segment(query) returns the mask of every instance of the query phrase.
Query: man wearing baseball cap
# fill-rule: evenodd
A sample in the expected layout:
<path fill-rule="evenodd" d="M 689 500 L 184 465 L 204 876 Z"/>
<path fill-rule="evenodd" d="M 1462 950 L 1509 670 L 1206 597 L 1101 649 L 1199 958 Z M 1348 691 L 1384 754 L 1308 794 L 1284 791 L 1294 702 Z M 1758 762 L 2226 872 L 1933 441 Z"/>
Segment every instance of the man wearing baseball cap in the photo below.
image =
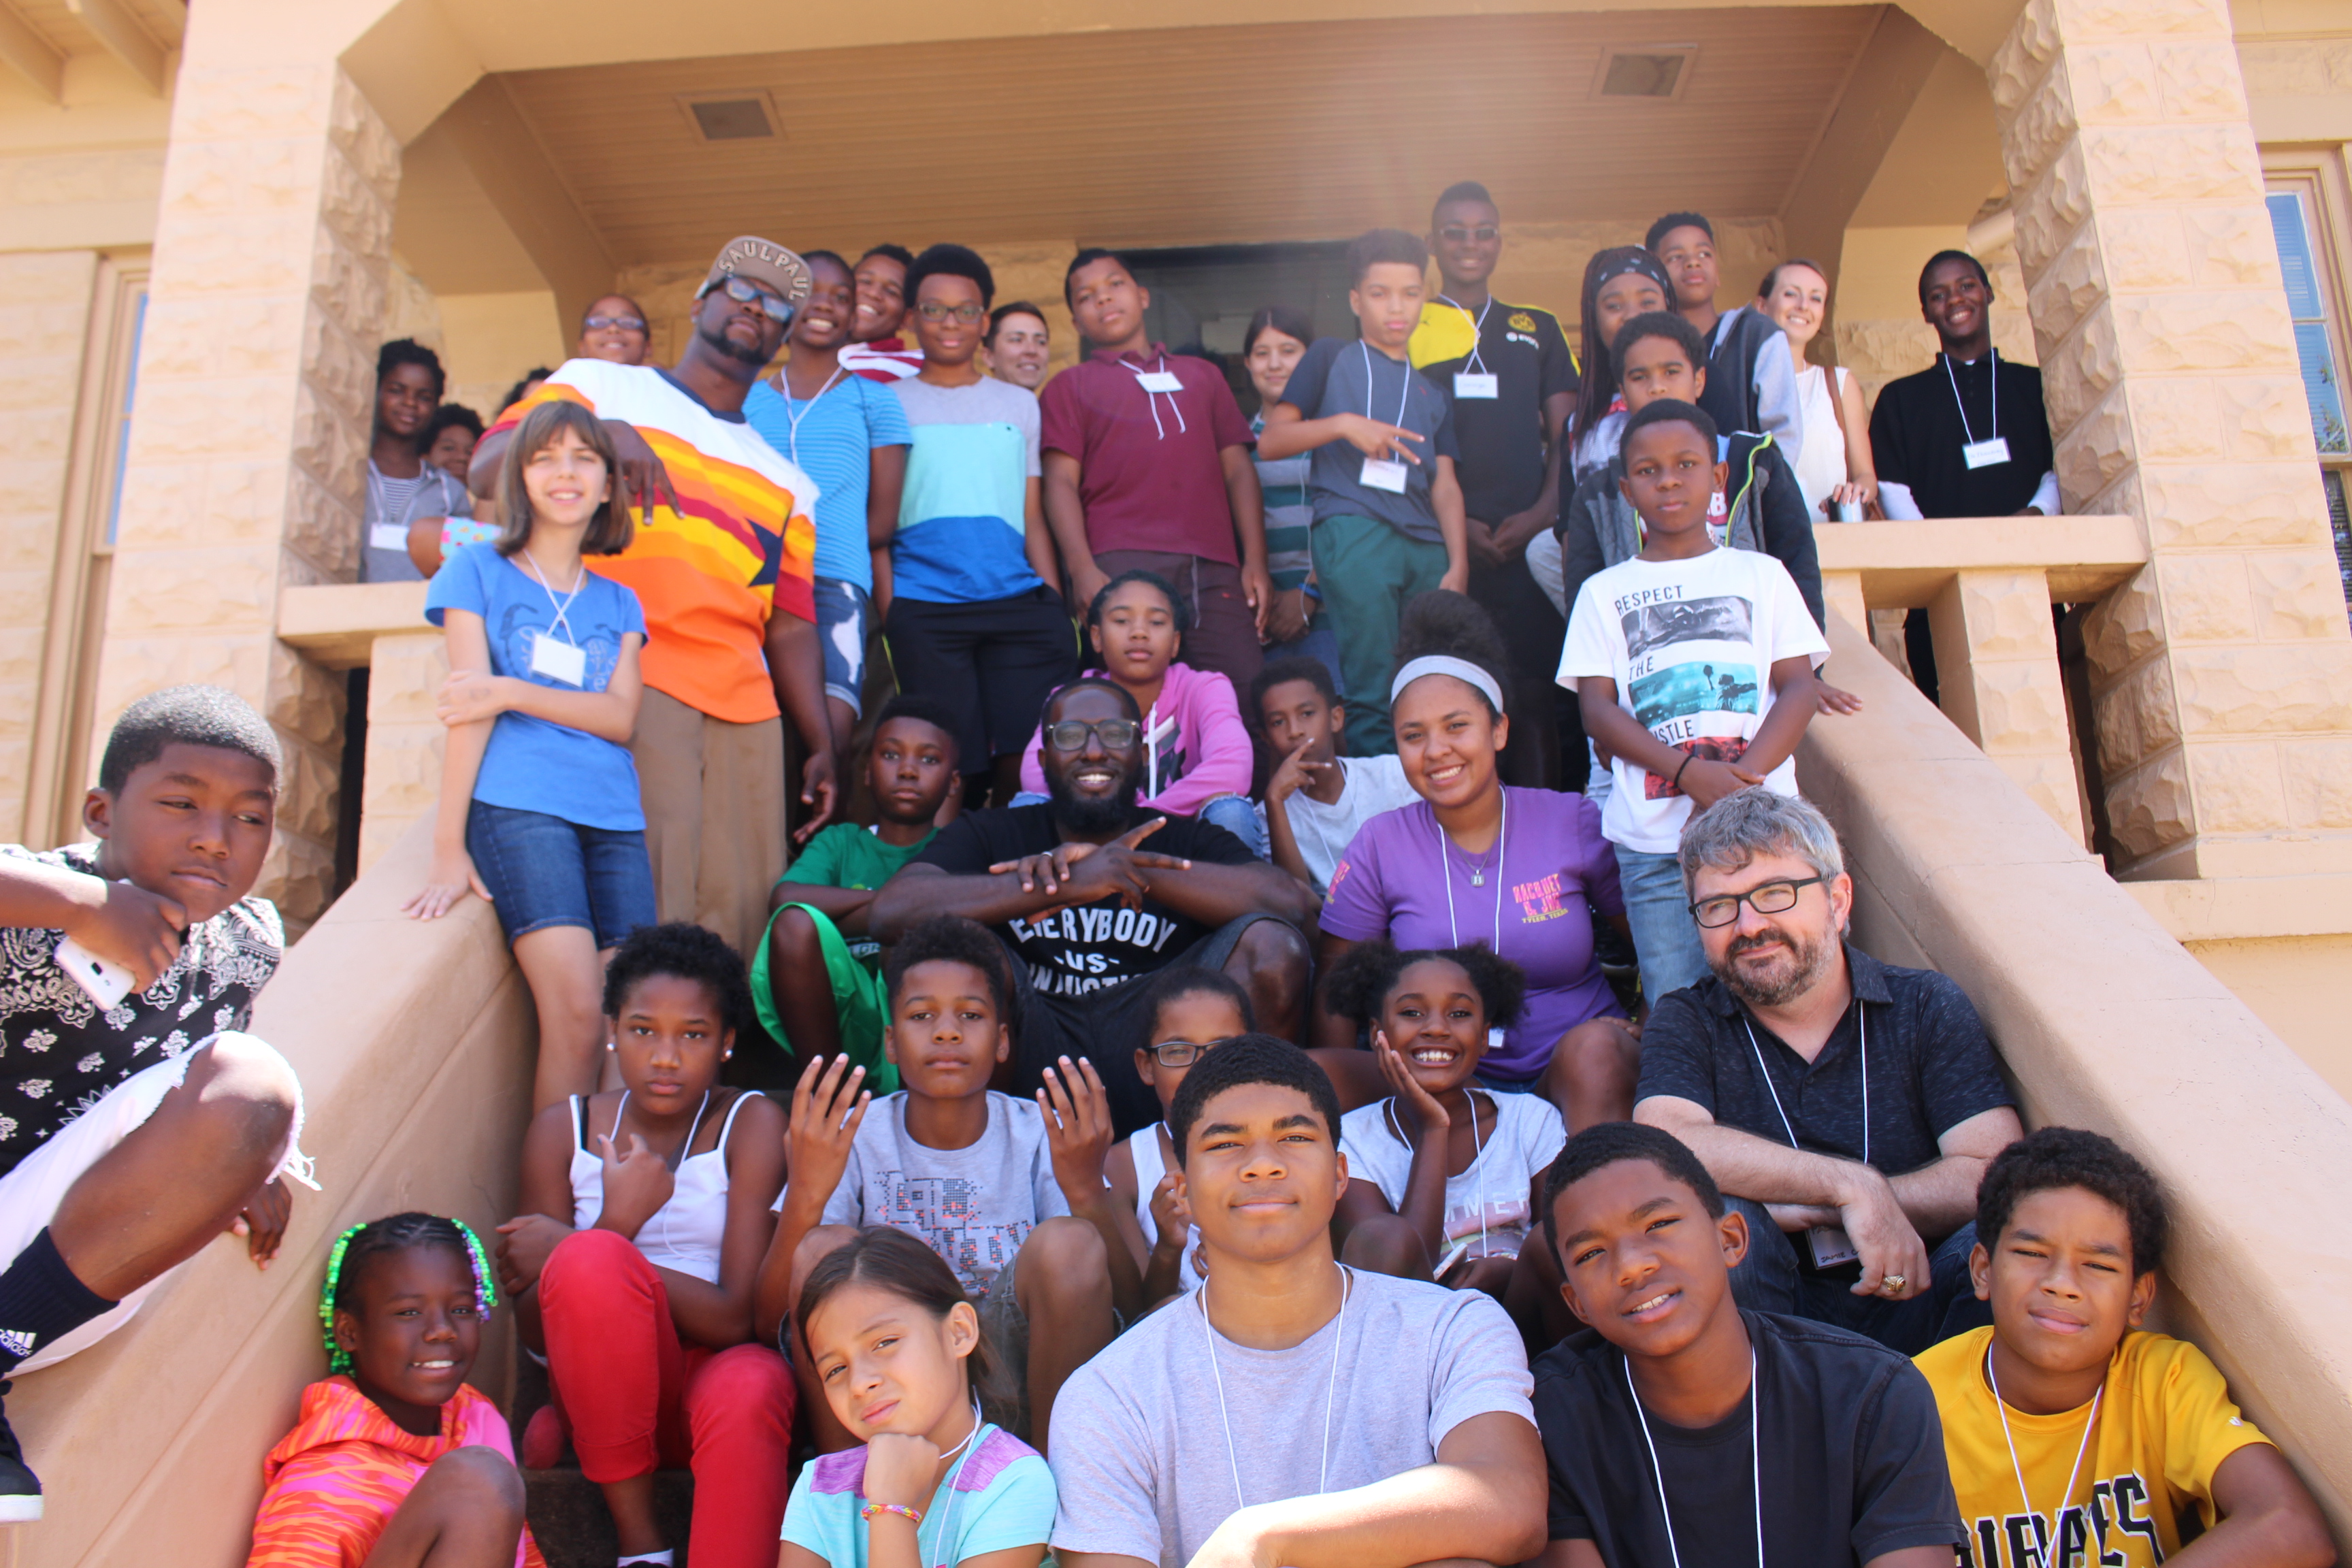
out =
<path fill-rule="evenodd" d="M 511 431 L 538 403 L 562 397 L 593 408 L 614 439 L 637 524 L 632 545 L 618 556 L 590 558 L 593 569 L 633 589 L 645 610 L 644 697 L 633 742 L 660 918 L 700 922 L 746 952 L 761 931 L 768 892 L 787 862 L 782 716 L 788 713 L 807 751 L 801 798 L 814 808 L 803 837 L 832 819 L 837 795 L 813 595 L 814 485 L 746 424 L 741 406 L 810 289 L 809 270 L 796 253 L 757 237 L 742 237 L 722 247 L 696 297 L 691 332 L 674 367 L 626 366 L 584 357 L 565 362 L 535 393 L 505 411 L 477 448 L 469 477 L 475 494 L 495 495 Z"/>

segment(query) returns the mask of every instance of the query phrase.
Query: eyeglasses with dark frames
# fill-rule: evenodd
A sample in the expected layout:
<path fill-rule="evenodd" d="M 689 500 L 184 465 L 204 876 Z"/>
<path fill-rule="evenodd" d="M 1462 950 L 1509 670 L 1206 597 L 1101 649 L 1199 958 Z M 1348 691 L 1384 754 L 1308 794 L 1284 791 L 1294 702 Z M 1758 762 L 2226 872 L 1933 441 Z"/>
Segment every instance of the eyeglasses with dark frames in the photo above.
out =
<path fill-rule="evenodd" d="M 1150 1047 L 1155 1059 L 1160 1066 L 1174 1068 L 1188 1068 L 1215 1047 L 1230 1043 L 1231 1037 L 1199 1042 L 1179 1039 L 1163 1041 Z"/>
<path fill-rule="evenodd" d="M 1134 721 L 1121 717 L 1090 722 L 1074 720 L 1059 721 L 1045 729 L 1045 737 L 1055 751 L 1076 753 L 1085 748 L 1089 735 L 1096 737 L 1107 751 L 1121 751 L 1135 743 L 1139 726 Z"/>
<path fill-rule="evenodd" d="M 982 306 L 968 302 L 951 307 L 936 301 L 920 304 L 917 309 L 922 319 L 936 323 L 952 320 L 964 324 L 977 323 L 987 313 Z"/>
<path fill-rule="evenodd" d="M 1829 881 L 1827 877 L 1818 875 L 1808 879 L 1771 880 L 1741 893 L 1715 896 L 1693 903 L 1690 907 L 1696 924 L 1705 929 L 1717 929 L 1732 924 L 1738 917 L 1739 908 L 1744 902 L 1760 914 L 1776 914 L 1794 908 L 1803 888 Z"/>

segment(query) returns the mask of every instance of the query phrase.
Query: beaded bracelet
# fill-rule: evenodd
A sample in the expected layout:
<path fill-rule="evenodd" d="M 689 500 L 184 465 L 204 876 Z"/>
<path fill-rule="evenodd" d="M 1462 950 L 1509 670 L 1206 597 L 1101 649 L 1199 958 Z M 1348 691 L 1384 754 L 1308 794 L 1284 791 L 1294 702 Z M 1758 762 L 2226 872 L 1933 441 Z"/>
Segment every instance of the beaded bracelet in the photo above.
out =
<path fill-rule="evenodd" d="M 921 1510 L 911 1506 L 890 1503 L 869 1503 L 860 1510 L 860 1520 L 870 1523 L 878 1514 L 896 1514 L 905 1518 L 917 1527 L 920 1526 L 923 1516 Z"/>

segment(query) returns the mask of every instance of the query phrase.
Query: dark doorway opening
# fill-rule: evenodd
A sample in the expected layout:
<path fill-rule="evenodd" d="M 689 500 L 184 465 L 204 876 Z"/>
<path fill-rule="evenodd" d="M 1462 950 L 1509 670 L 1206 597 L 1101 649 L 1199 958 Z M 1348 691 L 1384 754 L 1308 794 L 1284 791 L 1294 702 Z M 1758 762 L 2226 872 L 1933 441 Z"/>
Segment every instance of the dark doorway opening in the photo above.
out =
<path fill-rule="evenodd" d="M 1257 398 L 1242 362 L 1243 341 L 1253 313 L 1267 305 L 1285 304 L 1307 311 L 1318 336 L 1353 337 L 1356 325 L 1347 301 L 1346 241 L 1128 249 L 1120 252 L 1137 280 L 1151 293 L 1146 318 L 1148 335 L 1174 352 L 1198 355 L 1221 364 L 1245 415 L 1257 411 Z"/>

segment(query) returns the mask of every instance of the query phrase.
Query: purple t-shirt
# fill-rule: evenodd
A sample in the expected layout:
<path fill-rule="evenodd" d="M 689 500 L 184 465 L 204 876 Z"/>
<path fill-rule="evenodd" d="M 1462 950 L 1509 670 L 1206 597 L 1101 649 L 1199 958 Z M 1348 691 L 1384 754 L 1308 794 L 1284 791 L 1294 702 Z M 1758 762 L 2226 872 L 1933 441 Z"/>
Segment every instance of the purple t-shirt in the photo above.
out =
<path fill-rule="evenodd" d="M 1547 1067 L 1559 1037 L 1586 1021 L 1622 1011 L 1595 958 L 1588 898 L 1606 916 L 1624 913 L 1614 850 L 1601 833 L 1601 812 L 1583 795 L 1508 786 L 1501 848 L 1473 858 L 1445 840 L 1426 801 L 1371 817 L 1347 847 L 1333 872 L 1319 928 L 1349 942 L 1387 937 L 1403 949 L 1443 949 L 1482 939 L 1525 970 L 1528 988 L 1522 1014 L 1480 1071 L 1513 1080 L 1534 1078 Z M 1485 866 L 1485 886 L 1473 885 L 1474 869 Z"/>

